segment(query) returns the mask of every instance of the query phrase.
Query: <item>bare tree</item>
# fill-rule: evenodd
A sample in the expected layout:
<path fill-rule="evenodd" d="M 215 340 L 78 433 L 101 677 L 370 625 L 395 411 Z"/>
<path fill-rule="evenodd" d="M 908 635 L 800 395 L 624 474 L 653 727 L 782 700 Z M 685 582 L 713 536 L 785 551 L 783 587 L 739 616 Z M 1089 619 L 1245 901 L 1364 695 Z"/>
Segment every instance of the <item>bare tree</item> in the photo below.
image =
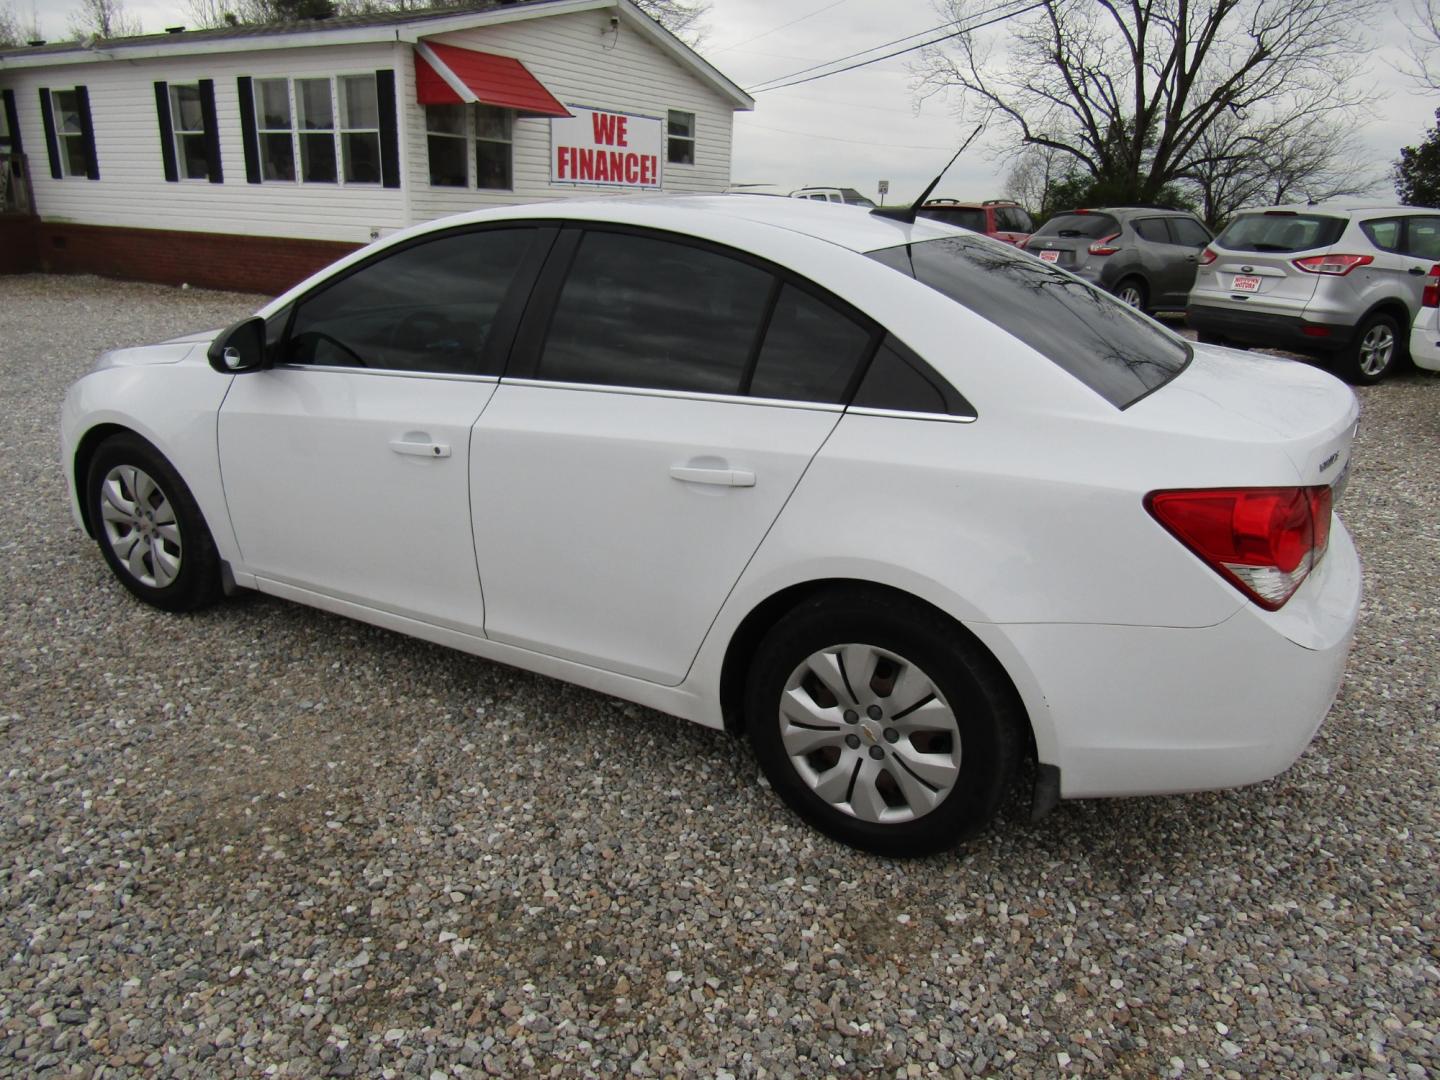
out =
<path fill-rule="evenodd" d="M 1440 0 L 1411 0 L 1411 20 L 1406 23 L 1409 34 L 1405 60 L 1398 65 L 1398 70 L 1412 80 L 1418 90 L 1424 92 L 1440 90 Z"/>
<path fill-rule="evenodd" d="M 10 47 L 19 45 L 23 42 L 21 24 L 12 7 L 7 3 L 0 7 L 0 47 Z"/>
<path fill-rule="evenodd" d="M 71 15 L 68 25 L 68 34 L 77 39 L 92 36 L 107 39 L 140 35 L 143 31 L 140 19 L 126 12 L 123 0 L 80 0 L 77 10 Z"/>
<path fill-rule="evenodd" d="M 1017 135 L 1016 149 L 1048 147 L 1092 179 L 1097 196 L 1113 201 L 1154 202 L 1209 167 L 1231 159 L 1247 137 L 1253 153 L 1270 149 L 1260 140 L 1296 117 L 1312 123 L 1336 123 L 1353 114 L 1364 94 L 1351 83 L 1368 45 L 1359 30 L 1383 6 L 1384 0 L 1040 0 L 1038 10 L 1012 23 L 1007 47 L 1000 55 L 972 32 L 959 33 L 951 47 L 926 49 L 916 69 L 918 92 L 959 91 L 962 119 L 994 123 Z M 961 29 L 975 23 L 985 0 L 940 0 L 939 7 Z M 1218 149 L 1207 137 L 1219 124 L 1233 131 Z"/>
<path fill-rule="evenodd" d="M 1056 188 L 1072 176 L 1074 169 L 1073 161 L 1052 147 L 1030 146 L 1016 155 L 1006 177 L 1004 191 L 1007 196 L 1042 217 L 1048 216 L 1053 210 L 1053 199 Z"/>

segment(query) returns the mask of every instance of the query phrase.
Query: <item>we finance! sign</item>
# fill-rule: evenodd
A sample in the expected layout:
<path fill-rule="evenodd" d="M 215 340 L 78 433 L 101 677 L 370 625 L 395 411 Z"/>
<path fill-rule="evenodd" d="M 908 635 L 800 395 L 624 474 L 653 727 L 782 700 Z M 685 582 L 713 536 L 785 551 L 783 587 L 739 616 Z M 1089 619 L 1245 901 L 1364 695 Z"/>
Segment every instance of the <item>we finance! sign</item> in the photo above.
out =
<path fill-rule="evenodd" d="M 593 109 L 567 104 L 572 117 L 551 119 L 551 180 L 557 183 L 653 188 L 661 188 L 661 165 L 664 140 L 663 120 L 657 118 Z"/>

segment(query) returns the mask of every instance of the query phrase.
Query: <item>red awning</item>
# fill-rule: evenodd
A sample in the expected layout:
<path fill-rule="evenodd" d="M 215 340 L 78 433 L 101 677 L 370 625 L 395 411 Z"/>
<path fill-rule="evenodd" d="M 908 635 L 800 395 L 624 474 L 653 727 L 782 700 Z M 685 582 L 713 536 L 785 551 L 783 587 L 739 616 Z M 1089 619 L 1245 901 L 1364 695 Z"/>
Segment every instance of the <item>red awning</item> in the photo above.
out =
<path fill-rule="evenodd" d="M 423 40 L 416 45 L 415 58 L 417 103 L 424 105 L 479 103 L 511 109 L 523 115 L 567 117 L 572 114 L 516 59 Z"/>

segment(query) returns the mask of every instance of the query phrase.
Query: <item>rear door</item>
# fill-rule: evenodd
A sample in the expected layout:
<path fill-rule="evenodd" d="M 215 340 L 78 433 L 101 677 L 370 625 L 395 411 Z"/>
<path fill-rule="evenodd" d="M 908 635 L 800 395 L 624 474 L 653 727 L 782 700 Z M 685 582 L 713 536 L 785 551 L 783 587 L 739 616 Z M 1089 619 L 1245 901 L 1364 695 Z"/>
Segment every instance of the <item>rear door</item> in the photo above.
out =
<path fill-rule="evenodd" d="M 508 372 L 475 428 L 470 463 L 476 549 L 486 601 L 486 635 L 494 640 L 669 686 L 682 681 L 714 616 L 837 420 L 845 400 L 879 336 L 869 324 L 811 287 L 738 253 L 669 234 L 592 226 L 563 233 L 528 312 Z"/>

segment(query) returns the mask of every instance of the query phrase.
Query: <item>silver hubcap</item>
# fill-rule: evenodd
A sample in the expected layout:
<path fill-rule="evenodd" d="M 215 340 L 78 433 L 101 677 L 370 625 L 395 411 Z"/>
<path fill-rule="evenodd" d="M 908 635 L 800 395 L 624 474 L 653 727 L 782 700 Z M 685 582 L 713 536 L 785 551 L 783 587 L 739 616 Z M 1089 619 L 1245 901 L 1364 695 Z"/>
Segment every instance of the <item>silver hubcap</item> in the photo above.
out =
<path fill-rule="evenodd" d="M 1370 328 L 1361 341 L 1359 348 L 1359 367 L 1366 376 L 1374 376 L 1380 374 L 1389 364 L 1395 343 L 1394 336 L 1389 327 L 1384 325 L 1377 325 Z"/>
<path fill-rule="evenodd" d="M 1117 297 L 1122 303 L 1135 308 L 1139 308 L 1141 303 L 1141 294 L 1138 288 L 1134 286 L 1126 286 L 1117 293 Z"/>
<path fill-rule="evenodd" d="M 147 473 L 134 466 L 122 465 L 109 470 L 102 484 L 100 503 L 106 542 L 130 575 L 147 587 L 162 588 L 172 583 L 180 571 L 182 550 L 181 536 L 173 509 L 163 491 Z"/>
<path fill-rule="evenodd" d="M 782 742 L 798 775 L 816 794 L 838 810 L 865 821 L 885 824 L 909 822 L 932 811 L 950 794 L 959 777 L 962 744 L 954 712 L 923 670 L 896 654 L 869 645 L 847 644 L 829 647 L 813 654 L 792 671 L 778 708 Z"/>

